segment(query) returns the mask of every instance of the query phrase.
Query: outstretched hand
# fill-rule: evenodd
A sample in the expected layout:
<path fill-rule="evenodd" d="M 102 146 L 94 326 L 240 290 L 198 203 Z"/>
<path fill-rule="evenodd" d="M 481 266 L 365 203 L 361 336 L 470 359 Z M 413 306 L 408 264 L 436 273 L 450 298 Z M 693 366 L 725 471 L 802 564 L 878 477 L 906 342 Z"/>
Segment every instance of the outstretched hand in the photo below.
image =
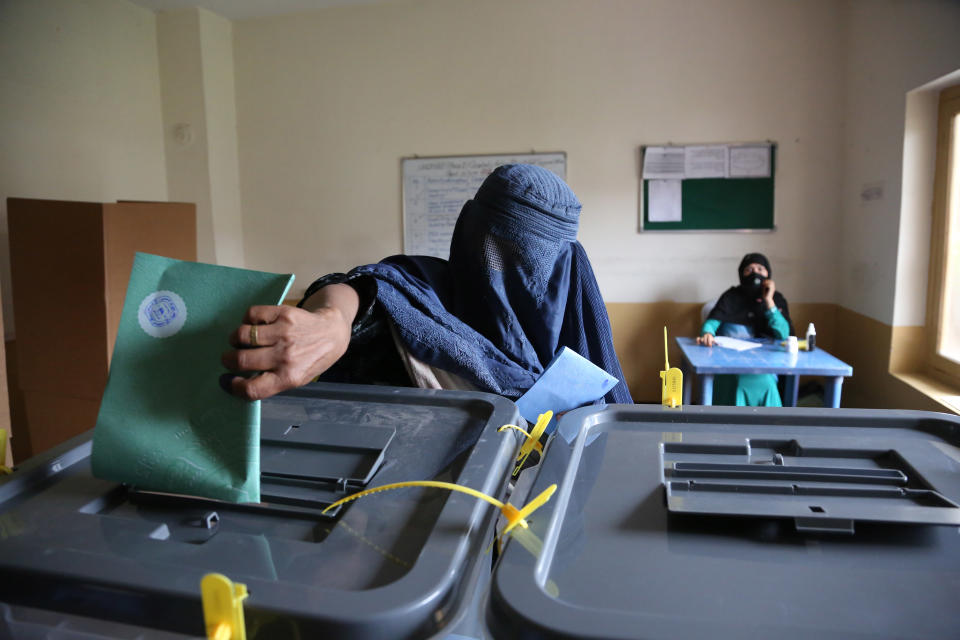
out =
<path fill-rule="evenodd" d="M 357 295 L 349 285 L 331 285 L 317 293 L 320 301 L 312 311 L 289 306 L 253 306 L 247 312 L 243 322 L 230 336 L 230 344 L 235 348 L 224 353 L 220 359 L 226 368 L 235 373 L 261 372 L 253 377 L 234 376 L 223 384 L 233 394 L 249 400 L 264 399 L 284 391 L 304 385 L 328 369 L 346 352 L 351 336 L 351 326 L 357 310 Z"/>

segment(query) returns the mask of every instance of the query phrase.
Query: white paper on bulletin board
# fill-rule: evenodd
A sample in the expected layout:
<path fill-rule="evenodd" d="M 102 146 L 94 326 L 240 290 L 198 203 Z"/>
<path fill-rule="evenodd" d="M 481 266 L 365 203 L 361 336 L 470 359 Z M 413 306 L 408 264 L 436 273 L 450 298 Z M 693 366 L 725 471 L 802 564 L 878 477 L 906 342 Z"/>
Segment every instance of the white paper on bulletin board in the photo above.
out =
<path fill-rule="evenodd" d="M 425 255 L 448 259 L 450 243 L 456 221 L 465 202 L 473 197 L 485 178 L 499 165 L 521 163 L 537 165 L 550 170 L 566 181 L 566 154 L 562 152 L 546 153 L 404 158 L 402 162 L 402 172 L 404 240 L 404 253 L 410 255 Z"/>

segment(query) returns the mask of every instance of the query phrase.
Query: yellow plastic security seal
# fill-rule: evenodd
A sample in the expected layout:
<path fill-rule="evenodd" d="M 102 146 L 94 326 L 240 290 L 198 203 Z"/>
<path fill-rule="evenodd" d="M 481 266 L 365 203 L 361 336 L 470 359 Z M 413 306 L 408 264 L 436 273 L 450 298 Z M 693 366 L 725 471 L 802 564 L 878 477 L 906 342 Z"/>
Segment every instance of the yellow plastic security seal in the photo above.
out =
<path fill-rule="evenodd" d="M 553 416 L 553 411 L 548 411 L 539 415 L 533 430 L 529 433 L 515 425 L 504 425 L 497 430 L 500 432 L 507 428 L 511 428 L 519 431 L 525 435 L 526 439 L 521 446 L 520 451 L 517 457 L 517 464 L 512 474 L 514 477 L 518 474 L 529 456 L 531 452 L 535 450 L 542 454 L 542 446 L 539 440 Z"/>
<path fill-rule="evenodd" d="M 662 380 L 662 405 L 675 408 L 682 406 L 683 375 L 681 370 L 677 368 L 671 368 L 669 364 L 667 330 L 665 325 L 664 330 L 665 362 L 665 370 L 660 372 L 660 376 Z"/>
<path fill-rule="evenodd" d="M 510 424 L 505 424 L 498 429 L 498 432 L 502 432 L 507 429 L 512 429 L 518 431 L 522 434 L 528 439 L 532 438 L 531 434 L 522 428 L 516 425 Z M 543 448 L 539 440 L 534 440 L 534 448 L 538 453 L 542 453 Z"/>
<path fill-rule="evenodd" d="M 0 475 L 12 473 L 12 469 L 4 465 L 6 457 L 7 447 L 7 430 L 4 428 L 0 428 Z"/>
<path fill-rule="evenodd" d="M 549 410 L 539 415 L 533 430 L 528 436 L 521 447 L 517 459 L 517 464 L 512 475 L 516 476 L 520 471 L 530 454 L 539 444 L 539 440 L 553 416 L 553 412 Z M 542 451 L 542 447 L 537 450 Z"/>
<path fill-rule="evenodd" d="M 507 525 L 502 532 L 504 536 L 517 526 L 528 529 L 528 524 L 525 519 L 538 508 L 548 501 L 556 489 L 556 484 L 551 485 L 524 507 L 518 510 L 511 504 L 502 502 L 488 495 L 474 489 L 457 484 L 439 481 L 409 481 L 389 484 L 361 491 L 345 497 L 333 503 L 324 509 L 322 513 L 348 502 L 365 496 L 384 491 L 408 487 L 425 487 L 445 489 L 463 493 L 485 501 L 499 508 L 507 520 Z"/>
<path fill-rule="evenodd" d="M 246 640 L 246 633 L 242 601 L 248 597 L 246 586 L 240 583 L 235 583 L 225 576 L 218 573 L 205 574 L 201 582 L 202 606 L 206 631 L 208 640 Z"/>

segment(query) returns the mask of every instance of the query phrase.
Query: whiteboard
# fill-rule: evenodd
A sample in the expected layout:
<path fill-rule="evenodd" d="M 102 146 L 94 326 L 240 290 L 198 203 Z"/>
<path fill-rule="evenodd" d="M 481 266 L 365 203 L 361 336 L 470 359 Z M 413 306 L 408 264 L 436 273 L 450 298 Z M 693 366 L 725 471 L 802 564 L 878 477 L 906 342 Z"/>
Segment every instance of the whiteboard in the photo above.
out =
<path fill-rule="evenodd" d="M 485 178 L 499 165 L 521 163 L 537 165 L 554 172 L 562 179 L 566 179 L 566 152 L 547 153 L 461 156 L 403 158 L 402 163 L 402 185 L 404 236 L 404 253 L 411 255 L 425 255 L 448 259 L 451 240 L 456 221 L 465 202 L 473 197 Z"/>

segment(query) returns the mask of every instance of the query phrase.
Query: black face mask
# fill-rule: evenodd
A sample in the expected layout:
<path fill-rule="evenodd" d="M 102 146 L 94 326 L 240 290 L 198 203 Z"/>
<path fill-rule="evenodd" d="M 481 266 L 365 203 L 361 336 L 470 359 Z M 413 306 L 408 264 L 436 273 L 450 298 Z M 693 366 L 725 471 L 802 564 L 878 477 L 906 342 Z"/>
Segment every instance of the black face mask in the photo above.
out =
<path fill-rule="evenodd" d="M 752 299 L 761 297 L 762 295 L 763 283 L 766 278 L 756 273 L 752 272 L 745 276 L 741 275 L 740 279 L 741 287 L 746 294 Z"/>

